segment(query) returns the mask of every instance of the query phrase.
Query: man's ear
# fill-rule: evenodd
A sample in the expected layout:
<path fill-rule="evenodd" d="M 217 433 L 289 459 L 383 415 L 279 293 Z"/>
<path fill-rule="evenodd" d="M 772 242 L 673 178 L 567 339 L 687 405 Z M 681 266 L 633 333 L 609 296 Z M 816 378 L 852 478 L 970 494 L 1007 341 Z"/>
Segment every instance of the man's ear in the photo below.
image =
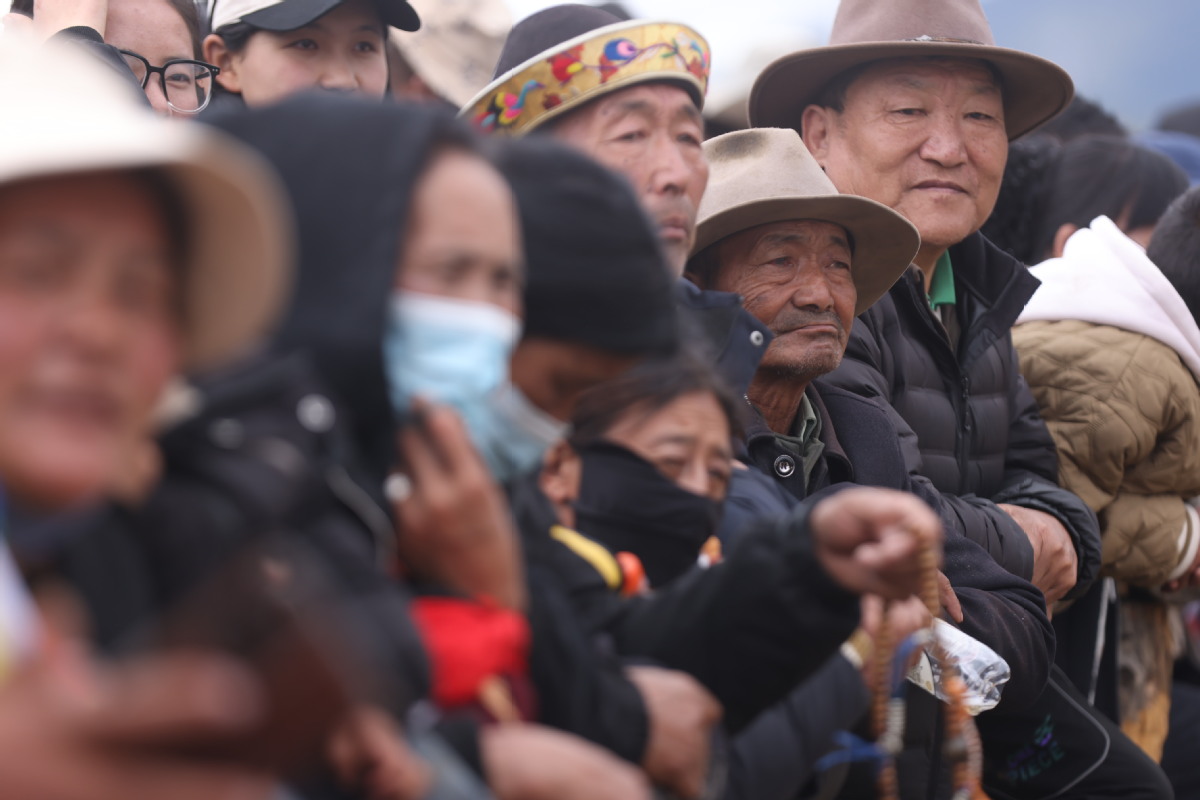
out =
<path fill-rule="evenodd" d="M 228 48 L 223 39 L 218 34 L 209 34 L 202 42 L 203 61 L 218 67 L 220 71 L 216 79 L 225 90 L 235 93 L 241 93 L 240 82 L 234 62 L 233 54 Z"/>
<path fill-rule="evenodd" d="M 1064 223 L 1056 230 L 1052 243 L 1050 256 L 1056 258 L 1060 258 L 1065 250 L 1065 245 L 1067 241 L 1075 232 L 1079 230 L 1079 227 L 1070 223 Z"/>
<path fill-rule="evenodd" d="M 818 163 L 824 168 L 828 154 L 831 128 L 834 123 L 833 116 L 835 112 L 831 109 L 811 103 L 802 113 L 801 133 L 803 141 Z"/>
<path fill-rule="evenodd" d="M 573 448 L 564 440 L 558 440 L 544 455 L 542 469 L 538 477 L 539 486 L 555 508 L 559 523 L 567 527 L 574 527 L 575 523 L 574 517 L 573 504 L 578 497 L 582 476 L 582 461 Z"/>

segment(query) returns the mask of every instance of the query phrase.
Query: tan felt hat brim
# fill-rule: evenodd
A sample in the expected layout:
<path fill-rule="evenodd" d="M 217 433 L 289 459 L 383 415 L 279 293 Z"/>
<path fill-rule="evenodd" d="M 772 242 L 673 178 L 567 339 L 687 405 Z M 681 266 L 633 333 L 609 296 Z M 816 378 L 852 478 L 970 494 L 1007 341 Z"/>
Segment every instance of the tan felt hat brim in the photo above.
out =
<path fill-rule="evenodd" d="M 288 294 L 291 280 L 292 226 L 281 186 L 263 162 L 251 152 L 206 127 L 162 122 L 136 111 L 129 126 L 98 125 L 95 136 L 77 141 L 74 148 L 50 135 L 35 144 L 19 148 L 21 158 L 0 159 L 0 184 L 79 173 L 146 168 L 162 171 L 178 190 L 186 215 L 187 252 L 182 289 L 184 365 L 195 371 L 218 366 L 244 353 L 271 329 Z"/>
<path fill-rule="evenodd" d="M 885 59 L 936 56 L 984 60 L 992 64 L 1001 76 L 1005 110 L 1005 122 L 1009 140 L 1018 138 L 1061 112 L 1074 97 L 1074 85 L 1069 75 L 1053 62 L 1021 51 L 980 44 L 931 41 L 897 41 L 856 43 L 813 48 L 784 56 L 767 66 L 755 81 L 749 101 L 749 120 L 753 127 L 781 127 L 799 130 L 804 109 L 815 101 L 828 83 L 843 72 L 858 66 Z"/>
<path fill-rule="evenodd" d="M 825 196 L 757 199 L 721 210 L 699 223 L 693 252 L 699 252 L 710 245 L 736 233 L 770 223 L 792 220 L 813 220 L 834 223 L 846 229 L 854 241 L 851 273 L 857 292 L 856 316 L 880 299 L 905 272 L 919 249 L 919 236 L 914 226 L 898 214 L 880 203 L 854 195 L 827 195 Z"/>

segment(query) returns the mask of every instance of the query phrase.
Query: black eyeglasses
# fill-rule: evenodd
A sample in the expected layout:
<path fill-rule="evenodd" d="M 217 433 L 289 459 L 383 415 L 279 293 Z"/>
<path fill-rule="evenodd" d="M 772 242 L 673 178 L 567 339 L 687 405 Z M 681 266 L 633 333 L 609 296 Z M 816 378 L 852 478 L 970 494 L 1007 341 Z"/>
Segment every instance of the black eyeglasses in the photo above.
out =
<path fill-rule="evenodd" d="M 132 51 L 119 50 L 144 91 L 152 74 L 157 74 L 164 95 L 170 108 L 180 113 L 191 114 L 197 113 L 206 107 L 212 96 L 214 78 L 220 72 L 218 67 L 201 61 L 177 59 L 167 61 L 160 67 L 152 66 L 146 58 Z"/>

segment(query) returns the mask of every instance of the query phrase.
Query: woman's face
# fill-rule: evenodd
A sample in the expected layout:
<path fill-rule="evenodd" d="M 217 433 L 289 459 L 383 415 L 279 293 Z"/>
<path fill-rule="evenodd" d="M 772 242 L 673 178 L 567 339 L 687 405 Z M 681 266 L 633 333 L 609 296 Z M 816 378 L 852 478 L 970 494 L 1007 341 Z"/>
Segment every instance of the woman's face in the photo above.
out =
<path fill-rule="evenodd" d="M 196 58 L 190 33 L 183 19 L 167 0 L 109 0 L 104 41 L 117 48 L 134 52 L 146 59 L 152 66 L 159 67 L 171 60 Z M 158 113 L 175 114 L 170 108 L 157 75 L 152 75 L 144 89 L 151 105 Z"/>
<path fill-rule="evenodd" d="M 156 404 L 180 361 L 177 275 L 165 219 L 153 192 L 136 178 L 117 172 L 51 178 L 0 187 L 0 482 L 20 504 L 49 511 L 93 499 L 115 483 L 122 468 L 143 448 Z"/>
<path fill-rule="evenodd" d="M 347 0 L 305 27 L 286 32 L 259 31 L 253 34 L 239 53 L 227 53 L 218 35 L 209 36 L 205 42 L 206 60 L 222 69 L 217 79 L 225 89 L 240 94 L 247 105 L 253 107 L 275 102 L 300 91 L 318 89 L 357 93 L 381 99 L 387 88 L 388 70 L 385 47 L 386 29 L 376 8 L 369 0 Z"/>
<path fill-rule="evenodd" d="M 607 439 L 626 448 L 652 464 L 664 475 L 684 490 L 718 501 L 724 500 L 728 490 L 732 467 L 731 430 L 726 416 L 716 398 L 710 392 L 695 392 L 680 397 L 652 414 L 631 413 L 620 419 L 606 434 Z"/>
<path fill-rule="evenodd" d="M 396 280 L 398 289 L 491 304 L 502 308 L 517 316 L 521 316 L 522 258 L 518 216 L 514 198 L 502 176 L 482 158 L 461 150 L 450 149 L 439 155 L 417 185 Z"/>

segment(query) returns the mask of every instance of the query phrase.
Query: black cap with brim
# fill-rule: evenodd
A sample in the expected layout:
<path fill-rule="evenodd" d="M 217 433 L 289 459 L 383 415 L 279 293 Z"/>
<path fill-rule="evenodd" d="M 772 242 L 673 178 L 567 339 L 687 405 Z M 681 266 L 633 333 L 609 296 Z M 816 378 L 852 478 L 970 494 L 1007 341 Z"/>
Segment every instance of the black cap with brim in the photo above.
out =
<path fill-rule="evenodd" d="M 308 25 L 340 5 L 343 0 L 284 0 L 284 1 L 243 16 L 241 21 L 260 29 L 277 32 L 294 30 Z M 385 24 L 406 31 L 417 31 L 420 26 L 420 19 L 415 9 L 404 0 L 373 0 L 380 13 Z"/>

